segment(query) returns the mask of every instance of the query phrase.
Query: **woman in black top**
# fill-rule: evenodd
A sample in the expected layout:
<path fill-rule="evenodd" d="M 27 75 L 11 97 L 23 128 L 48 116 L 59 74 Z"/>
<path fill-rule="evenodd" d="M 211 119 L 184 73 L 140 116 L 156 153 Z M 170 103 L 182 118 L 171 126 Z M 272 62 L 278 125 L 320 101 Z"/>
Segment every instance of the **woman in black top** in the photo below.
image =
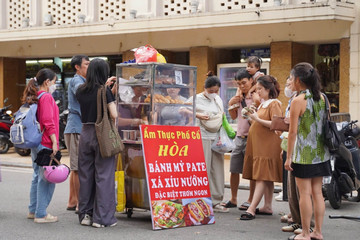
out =
<path fill-rule="evenodd" d="M 83 126 L 79 142 L 79 153 L 78 158 L 79 164 L 78 168 L 80 185 L 79 198 L 79 220 L 82 225 L 97 227 L 115 226 L 117 221 L 114 215 L 116 206 L 115 197 L 115 181 L 114 177 L 115 169 L 115 157 L 103 158 L 101 156 L 98 142 L 95 131 L 95 125 L 97 114 L 97 92 L 100 87 L 106 83 L 109 72 L 109 66 L 103 59 L 95 59 L 90 62 L 87 72 L 87 78 L 85 83 L 78 88 L 76 95 L 78 102 L 79 100 L 81 111 L 81 118 Z M 117 118 L 115 98 L 108 87 L 106 95 L 108 109 L 113 120 Z"/>

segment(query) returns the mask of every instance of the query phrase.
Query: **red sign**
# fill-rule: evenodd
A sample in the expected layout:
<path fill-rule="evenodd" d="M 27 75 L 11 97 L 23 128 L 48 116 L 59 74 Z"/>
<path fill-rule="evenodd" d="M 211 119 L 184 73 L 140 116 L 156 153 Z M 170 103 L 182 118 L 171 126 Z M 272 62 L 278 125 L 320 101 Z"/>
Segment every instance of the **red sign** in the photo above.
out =
<path fill-rule="evenodd" d="M 200 127 L 167 126 L 151 125 L 140 125 L 141 132 L 146 172 L 153 222 L 153 229 L 171 228 L 205 224 L 210 224 L 215 222 L 212 207 L 211 197 L 201 138 Z"/>

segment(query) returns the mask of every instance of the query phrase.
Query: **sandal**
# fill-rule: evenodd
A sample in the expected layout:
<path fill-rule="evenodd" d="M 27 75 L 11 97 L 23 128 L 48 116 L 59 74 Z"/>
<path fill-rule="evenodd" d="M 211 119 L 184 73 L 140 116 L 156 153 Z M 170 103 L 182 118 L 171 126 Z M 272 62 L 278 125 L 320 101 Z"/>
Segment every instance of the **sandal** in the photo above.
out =
<path fill-rule="evenodd" d="M 251 220 L 255 219 L 255 215 L 251 215 L 253 214 L 246 212 L 243 214 L 241 214 L 240 220 Z"/>
<path fill-rule="evenodd" d="M 245 210 L 245 211 L 249 208 L 250 204 L 251 203 L 245 202 L 243 203 L 242 203 L 240 207 L 237 209 L 241 210 Z"/>
<path fill-rule="evenodd" d="M 230 200 L 226 202 L 221 205 L 224 206 L 226 208 L 233 208 L 237 207 L 237 205 L 232 203 Z"/>

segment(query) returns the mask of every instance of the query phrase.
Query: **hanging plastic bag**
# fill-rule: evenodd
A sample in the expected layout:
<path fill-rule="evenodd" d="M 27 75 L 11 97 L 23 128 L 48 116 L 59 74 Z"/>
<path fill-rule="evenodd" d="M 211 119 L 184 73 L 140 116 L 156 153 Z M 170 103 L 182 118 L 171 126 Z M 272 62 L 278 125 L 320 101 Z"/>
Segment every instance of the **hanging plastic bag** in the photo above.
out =
<path fill-rule="evenodd" d="M 136 63 L 149 62 L 157 62 L 157 54 L 158 54 L 157 50 L 150 45 L 144 45 L 146 46 L 142 46 L 136 49 L 135 50 L 134 54 L 136 61 Z"/>
<path fill-rule="evenodd" d="M 232 127 L 229 123 L 225 114 L 223 114 L 223 118 L 222 125 L 226 131 L 227 135 L 232 139 L 234 139 L 236 137 L 236 133 Z"/>
<path fill-rule="evenodd" d="M 117 169 L 115 173 L 115 183 L 116 203 L 116 211 L 118 212 L 122 212 L 125 210 L 126 202 L 125 187 L 125 183 L 124 172 L 122 168 L 122 159 L 121 154 L 118 154 L 118 158 Z"/>
<path fill-rule="evenodd" d="M 231 140 L 223 127 L 221 127 L 217 134 L 216 138 L 211 147 L 212 150 L 217 152 L 220 153 L 226 153 L 231 151 L 235 149 L 235 143 Z"/>

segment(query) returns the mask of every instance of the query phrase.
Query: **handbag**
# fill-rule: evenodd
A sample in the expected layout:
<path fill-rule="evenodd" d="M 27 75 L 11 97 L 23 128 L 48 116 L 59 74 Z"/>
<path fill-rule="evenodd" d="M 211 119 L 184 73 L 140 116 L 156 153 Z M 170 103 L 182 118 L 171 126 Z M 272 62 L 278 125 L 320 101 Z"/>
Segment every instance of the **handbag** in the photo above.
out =
<path fill-rule="evenodd" d="M 282 117 L 274 115 L 271 122 L 270 129 L 270 130 L 285 131 L 289 131 L 289 124 L 285 123 L 284 119 L 286 118 L 284 117 Z"/>
<path fill-rule="evenodd" d="M 332 121 L 331 122 L 330 113 L 329 103 L 328 99 L 325 94 L 321 93 L 324 97 L 326 109 L 326 112 L 327 118 L 325 119 L 324 134 L 325 139 L 324 140 L 326 145 L 331 153 L 336 153 L 339 148 L 340 144 L 341 146 L 342 141 L 341 137 L 337 129 L 336 123 Z"/>
<path fill-rule="evenodd" d="M 218 132 L 223 122 L 223 111 L 215 99 L 215 103 L 220 111 L 221 112 L 214 115 L 211 115 L 208 120 L 200 120 L 200 124 L 209 132 L 214 133 Z"/>
<path fill-rule="evenodd" d="M 236 133 L 232 127 L 229 123 L 225 114 L 223 114 L 222 126 L 223 126 L 226 132 L 229 137 L 229 138 L 234 139 L 236 137 Z"/>
<path fill-rule="evenodd" d="M 58 163 L 57 161 L 51 161 L 53 152 L 53 151 L 54 150 L 45 148 L 43 149 L 37 153 L 37 156 L 34 162 L 39 166 L 49 166 L 50 164 L 55 166 L 59 164 Z M 62 156 L 62 155 L 60 151 L 57 151 L 56 155 L 54 156 L 59 162 Z"/>
<path fill-rule="evenodd" d="M 116 202 L 116 211 L 119 212 L 123 212 L 125 209 L 126 204 L 125 185 L 125 180 L 124 171 L 122 167 L 122 157 L 120 153 L 118 156 L 117 168 L 115 174 L 115 182 Z"/>
<path fill-rule="evenodd" d="M 210 116 L 210 119 L 206 120 L 200 120 L 201 125 L 209 132 L 214 133 L 218 132 L 221 126 L 222 126 L 223 118 L 223 113 L 218 113 L 218 114 Z"/>
<path fill-rule="evenodd" d="M 124 148 L 121 138 L 116 127 L 115 126 L 114 122 L 110 117 L 108 111 L 106 97 L 106 86 L 102 86 L 98 89 L 97 96 L 97 117 L 95 125 L 95 129 L 101 155 L 104 159 L 115 155 L 122 151 Z"/>
<path fill-rule="evenodd" d="M 226 153 L 231 151 L 235 149 L 235 144 L 232 139 L 230 139 L 225 130 L 223 127 L 221 127 L 219 132 L 218 132 L 214 142 L 212 143 L 211 148 L 214 151 L 220 153 Z"/>

